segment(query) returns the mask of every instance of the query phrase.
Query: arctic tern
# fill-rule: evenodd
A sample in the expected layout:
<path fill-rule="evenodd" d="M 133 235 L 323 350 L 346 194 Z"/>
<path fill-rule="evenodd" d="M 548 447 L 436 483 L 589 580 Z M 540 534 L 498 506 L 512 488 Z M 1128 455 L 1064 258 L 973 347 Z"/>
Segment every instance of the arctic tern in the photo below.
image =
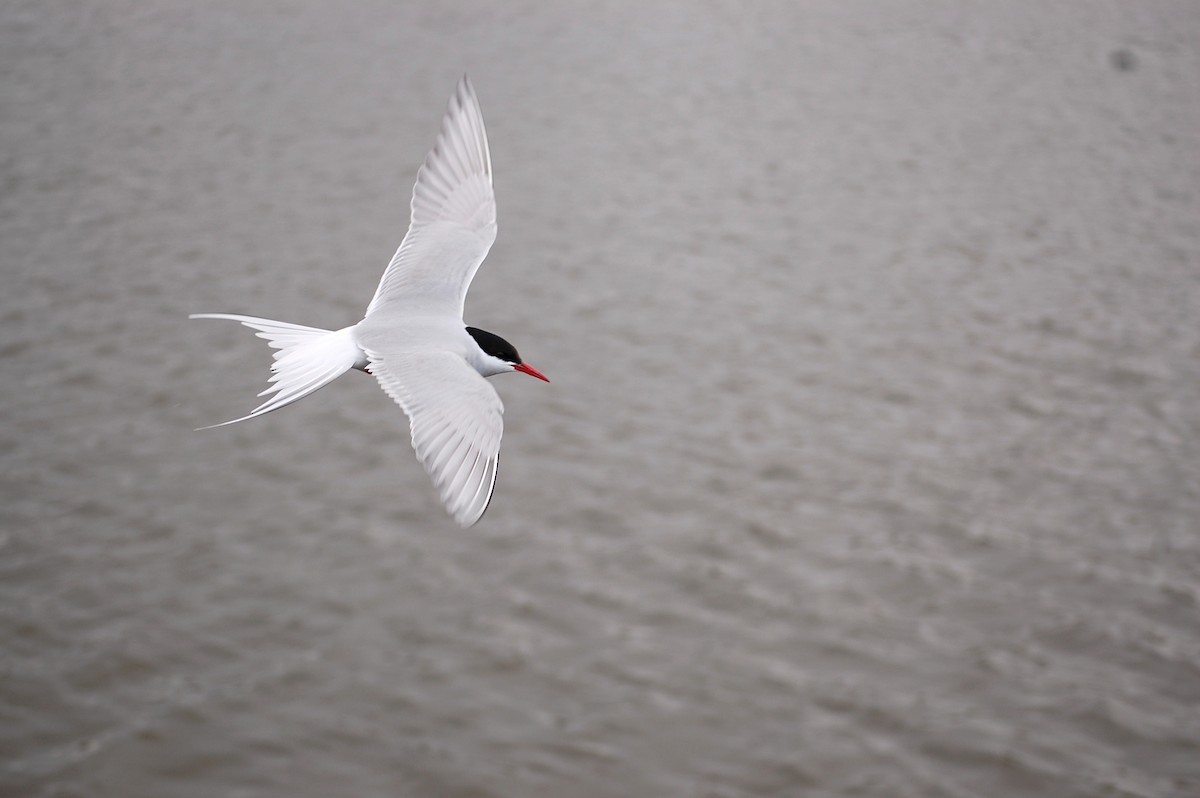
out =
<path fill-rule="evenodd" d="M 467 289 L 497 236 L 496 213 L 489 148 L 481 110 L 471 82 L 464 75 L 450 101 L 436 143 L 418 171 L 411 202 L 411 222 L 404 239 L 388 265 L 361 322 L 335 331 L 235 314 L 192 314 L 190 318 L 229 319 L 253 329 L 275 349 L 269 386 L 261 395 L 270 397 L 248 415 L 214 427 L 255 418 L 304 398 L 353 368 L 371 374 L 409 417 L 413 449 L 433 482 L 447 511 L 465 528 L 476 523 L 487 508 L 495 485 L 502 432 L 503 402 L 485 378 L 515 370 L 548 382 L 547 378 L 521 358 L 514 346 L 499 336 L 464 324 L 463 311 Z"/>

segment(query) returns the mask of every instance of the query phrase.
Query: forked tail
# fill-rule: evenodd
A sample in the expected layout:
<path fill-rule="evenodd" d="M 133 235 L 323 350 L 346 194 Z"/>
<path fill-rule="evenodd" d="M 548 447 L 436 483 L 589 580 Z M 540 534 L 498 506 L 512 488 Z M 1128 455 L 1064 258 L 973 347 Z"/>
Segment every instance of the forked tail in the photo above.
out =
<path fill-rule="evenodd" d="M 199 429 L 209 429 L 235 423 L 263 415 L 297 401 L 314 392 L 354 367 L 365 368 L 365 356 L 355 341 L 350 328 L 332 331 L 283 322 L 232 314 L 191 314 L 189 318 L 223 319 L 236 321 L 257 331 L 256 336 L 264 339 L 276 350 L 269 380 L 271 385 L 258 396 L 274 395 L 246 416 Z"/>

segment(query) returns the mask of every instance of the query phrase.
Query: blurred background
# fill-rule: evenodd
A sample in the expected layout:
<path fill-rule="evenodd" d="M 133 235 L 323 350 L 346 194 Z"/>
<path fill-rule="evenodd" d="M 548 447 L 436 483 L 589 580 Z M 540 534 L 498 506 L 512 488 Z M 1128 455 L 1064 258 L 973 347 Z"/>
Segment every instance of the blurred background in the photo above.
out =
<path fill-rule="evenodd" d="M 1197 796 L 1200 780 L 1200 6 L 1190 2 L 535 2 L 80 2 L 0 5 L 0 796 L 697 796 Z M 472 288 L 466 320 L 508 338 L 554 382 L 497 377 L 507 408 L 503 469 L 489 514 L 469 532 L 449 520 L 411 450 L 404 416 L 368 377 L 353 373 L 301 403 L 257 421 L 200 433 L 192 428 L 243 415 L 265 383 L 270 350 L 240 326 L 187 320 L 188 312 L 243 312 L 333 329 L 357 322 L 407 224 L 411 184 L 461 73 L 471 74 L 489 125 L 501 234 Z"/>

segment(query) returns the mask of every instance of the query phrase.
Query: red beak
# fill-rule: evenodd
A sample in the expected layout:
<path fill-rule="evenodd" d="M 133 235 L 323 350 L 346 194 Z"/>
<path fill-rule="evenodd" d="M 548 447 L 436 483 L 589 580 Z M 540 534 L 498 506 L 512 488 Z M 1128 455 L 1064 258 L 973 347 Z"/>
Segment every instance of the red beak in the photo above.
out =
<path fill-rule="evenodd" d="M 514 370 L 527 374 L 531 376 L 549 383 L 549 379 L 532 366 L 526 363 L 521 363 L 514 366 Z"/>

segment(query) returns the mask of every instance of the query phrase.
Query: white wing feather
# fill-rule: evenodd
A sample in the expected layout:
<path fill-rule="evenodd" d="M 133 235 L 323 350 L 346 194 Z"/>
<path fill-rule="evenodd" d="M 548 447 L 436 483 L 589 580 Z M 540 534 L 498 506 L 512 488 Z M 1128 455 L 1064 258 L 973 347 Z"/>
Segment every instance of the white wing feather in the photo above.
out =
<path fill-rule="evenodd" d="M 412 351 L 383 354 L 367 350 L 371 372 L 376 376 L 384 391 L 396 401 L 409 417 L 412 441 L 417 457 L 431 477 L 447 510 L 461 526 L 469 527 L 479 520 L 489 504 L 495 483 L 503 425 L 503 405 L 494 388 L 459 355 L 443 351 Z"/>
<path fill-rule="evenodd" d="M 487 136 L 479 104 L 469 80 L 464 76 L 449 104 L 437 141 L 418 172 L 411 203 L 411 222 L 407 234 L 384 273 L 365 315 L 393 309 L 414 309 L 424 313 L 452 313 L 461 319 L 468 286 L 496 238 L 496 209 Z"/>

